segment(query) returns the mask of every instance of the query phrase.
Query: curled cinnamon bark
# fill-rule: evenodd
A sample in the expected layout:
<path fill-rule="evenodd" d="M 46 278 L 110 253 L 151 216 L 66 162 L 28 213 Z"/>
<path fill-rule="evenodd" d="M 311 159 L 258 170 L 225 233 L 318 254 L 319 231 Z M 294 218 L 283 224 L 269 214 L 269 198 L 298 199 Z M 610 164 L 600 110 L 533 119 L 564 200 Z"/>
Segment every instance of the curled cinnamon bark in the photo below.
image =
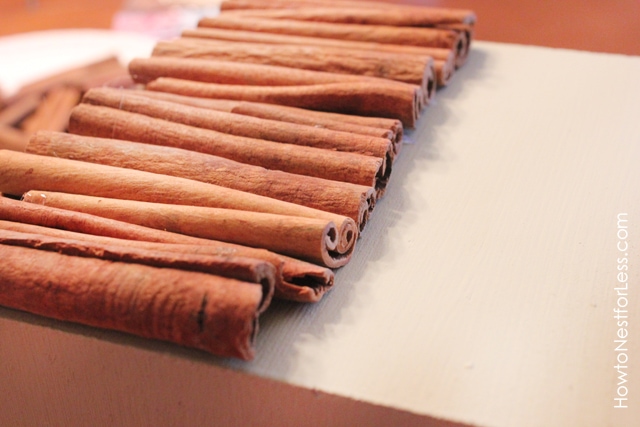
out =
<path fill-rule="evenodd" d="M 339 253 L 346 253 L 355 243 L 358 233 L 357 226 L 352 219 L 338 215 L 252 194 L 187 179 L 134 170 L 70 160 L 9 151 L 0 150 L 0 192 L 13 195 L 20 196 L 33 188 L 38 188 L 51 191 L 163 203 L 238 209 L 257 212 L 266 212 L 323 219 L 334 223 L 338 227 Z"/>
<path fill-rule="evenodd" d="M 147 89 L 189 96 L 199 96 L 209 98 L 221 98 L 269 103 L 331 112 L 398 119 L 407 127 L 415 127 L 421 108 L 422 92 L 416 87 L 416 91 L 409 91 L 404 88 L 391 86 L 383 87 L 360 82 L 348 83 L 336 83 L 296 86 L 265 86 L 231 85 L 198 82 L 173 78 L 159 78 L 147 84 Z"/>
<path fill-rule="evenodd" d="M 348 51 L 329 47 L 290 45 L 276 45 L 224 42 L 192 38 L 180 38 L 176 40 L 156 43 L 152 56 L 204 59 L 281 66 L 285 67 L 342 74 L 363 75 L 399 81 L 420 86 L 429 101 L 434 95 L 436 86 L 433 59 L 427 56 L 421 56 L 352 50 Z"/>
<path fill-rule="evenodd" d="M 314 111 L 298 108 L 267 104 L 228 100 L 203 98 L 190 96 L 184 96 L 170 93 L 141 90 L 135 93 L 142 97 L 161 100 L 208 109 L 274 120 L 282 122 L 301 124 L 309 126 L 390 139 L 394 145 L 394 153 L 398 153 L 403 134 L 403 128 L 400 120 L 384 119 Z M 354 119 L 361 120 L 358 124 Z"/>
<path fill-rule="evenodd" d="M 250 361 L 254 356 L 253 340 L 257 332 L 259 316 L 269 303 L 261 285 L 195 272 L 64 255 L 52 252 L 1 244 L 0 249 L 0 305 L 60 320 L 124 332 L 147 338 L 162 340 L 228 357 L 238 357 Z"/>
<path fill-rule="evenodd" d="M 403 26 L 433 26 L 443 24 L 451 24 L 460 23 L 473 25 L 476 21 L 476 15 L 472 10 L 457 8 L 446 8 L 400 4 L 393 4 L 373 1 L 333 0 L 298 0 L 294 1 L 286 0 L 224 0 L 221 4 L 221 11 L 256 9 L 281 9 L 289 12 L 293 9 L 304 17 L 309 9 L 325 9 L 326 19 L 333 19 L 337 22 L 347 22 L 347 16 L 351 16 L 350 22 L 364 24 L 373 24 Z M 317 15 L 324 16 L 319 12 L 313 12 Z"/>
<path fill-rule="evenodd" d="M 365 224 L 375 204 L 374 188 L 271 170 L 201 153 L 169 147 L 158 146 L 127 141 L 81 136 L 64 133 L 48 132 L 38 132 L 29 142 L 26 152 L 30 153 L 133 169 L 191 179 L 281 200 L 350 217 L 359 224 Z"/>
<path fill-rule="evenodd" d="M 334 275 L 331 270 L 303 261 L 270 252 L 263 249 L 258 249 L 158 230 L 88 214 L 34 204 L 26 203 L 0 197 L 0 229 L 10 230 L 113 245 L 137 247 L 144 249 L 221 256 L 235 256 L 253 258 L 266 261 L 276 268 L 276 297 L 302 302 L 317 302 L 334 285 Z"/>
<path fill-rule="evenodd" d="M 326 149 L 359 153 L 384 158 L 390 161 L 395 156 L 390 139 L 368 137 L 344 132 L 293 124 L 189 106 L 140 96 L 141 91 L 132 91 L 103 88 L 89 90 L 82 99 L 84 103 L 109 107 L 171 121 L 234 135 Z"/>
<path fill-rule="evenodd" d="M 307 147 L 231 135 L 146 116 L 105 107 L 81 104 L 73 110 L 69 125 L 70 132 L 81 135 L 125 140 L 179 148 L 218 156 L 256 166 L 297 174 L 357 184 L 382 189 L 386 187 L 388 179 L 387 165 L 384 159 L 355 153 L 339 152 L 311 147 Z"/>
<path fill-rule="evenodd" d="M 433 28 L 423 28 L 395 27 L 387 25 L 363 25 L 338 23 L 314 22 L 312 26 L 307 22 L 285 19 L 263 19 L 250 17 L 236 16 L 232 14 L 223 14 L 217 17 L 201 19 L 197 26 L 237 30 L 261 32 L 325 38 L 395 44 L 445 48 L 454 50 L 457 58 L 464 58 L 468 49 L 465 38 L 458 32 L 452 30 Z"/>
<path fill-rule="evenodd" d="M 432 57 L 438 80 L 438 85 L 445 86 L 454 73 L 456 64 L 456 55 L 452 49 L 432 47 L 404 45 L 346 40 L 317 37 L 236 30 L 200 27 L 195 29 L 187 29 L 182 32 L 182 38 L 193 38 L 211 41 L 226 41 L 251 43 L 264 45 L 268 44 L 328 47 L 345 51 L 367 51 L 375 53 L 404 54 Z"/>
<path fill-rule="evenodd" d="M 124 200 L 32 190 L 23 195 L 23 201 L 92 214 L 144 226 L 193 236 L 260 248 L 316 263 L 331 268 L 337 268 L 346 264 L 349 260 L 353 251 L 354 244 L 345 253 L 338 250 L 338 233 L 334 223 L 326 220 L 223 209 Z"/>
<path fill-rule="evenodd" d="M 0 228 L 0 244 L 52 251 L 62 254 L 145 265 L 162 268 L 172 268 L 188 271 L 195 271 L 263 285 L 263 292 L 266 301 L 270 301 L 274 291 L 276 268 L 268 262 L 252 258 L 196 254 L 187 252 L 168 251 L 161 249 L 148 249 L 123 245 L 91 242 L 80 239 L 63 238 L 31 233 L 8 230 Z"/>

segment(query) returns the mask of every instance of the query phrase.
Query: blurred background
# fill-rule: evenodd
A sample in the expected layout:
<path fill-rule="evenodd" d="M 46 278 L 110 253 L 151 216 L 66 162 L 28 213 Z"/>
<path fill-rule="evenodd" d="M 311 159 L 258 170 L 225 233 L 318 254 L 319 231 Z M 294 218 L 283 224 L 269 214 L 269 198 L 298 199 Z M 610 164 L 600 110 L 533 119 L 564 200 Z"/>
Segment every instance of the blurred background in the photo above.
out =
<path fill-rule="evenodd" d="M 640 55 L 640 0 L 512 0 L 385 0 L 391 2 L 474 9 L 479 17 L 476 39 L 483 40 L 635 55 Z M 220 0 L 102 0 L 98 3 L 84 0 L 0 0 L 0 36 L 38 30 L 69 28 L 125 29 L 165 38 L 171 37 L 179 27 L 191 27 L 200 15 L 209 13 L 218 6 Z"/>

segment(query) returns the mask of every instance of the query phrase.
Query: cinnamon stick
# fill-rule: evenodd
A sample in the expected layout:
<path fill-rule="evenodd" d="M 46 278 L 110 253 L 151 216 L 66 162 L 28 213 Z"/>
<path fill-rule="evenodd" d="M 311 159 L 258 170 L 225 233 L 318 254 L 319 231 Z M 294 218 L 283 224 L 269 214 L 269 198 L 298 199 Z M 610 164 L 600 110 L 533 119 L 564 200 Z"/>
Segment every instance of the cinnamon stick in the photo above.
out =
<path fill-rule="evenodd" d="M 390 139 L 394 145 L 394 151 L 397 155 L 403 132 L 402 123 L 397 120 L 383 119 L 389 121 L 384 127 L 376 118 L 346 115 L 314 111 L 292 107 L 279 106 L 274 104 L 251 103 L 242 101 L 212 99 L 143 90 L 138 90 L 135 94 L 147 98 L 156 99 L 203 108 L 275 120 L 282 122 L 301 124 L 318 128 L 323 128 Z M 360 124 L 350 122 L 354 119 L 372 120 L 372 123 Z M 253 111 L 255 106 L 258 111 Z"/>
<path fill-rule="evenodd" d="M 402 99 L 415 100 L 416 104 L 411 107 L 419 111 L 427 100 L 427 94 L 423 93 L 420 86 L 382 78 L 333 73 L 321 71 L 313 71 L 277 66 L 202 59 L 162 57 L 152 57 L 150 58 L 136 58 L 129 63 L 129 70 L 133 79 L 138 83 L 146 84 L 161 77 L 167 77 L 192 81 L 230 85 L 269 86 L 289 86 L 335 84 L 355 84 L 375 86 L 378 92 L 391 97 L 396 97 L 403 93 Z"/>
<path fill-rule="evenodd" d="M 26 117 L 35 111 L 42 99 L 42 94 L 38 93 L 28 93 L 23 96 L 15 98 L 12 103 L 4 107 L 0 112 L 0 125 L 15 126 Z"/>
<path fill-rule="evenodd" d="M 334 222 L 338 228 L 339 251 L 344 254 L 352 247 L 358 234 L 357 226 L 352 219 L 334 214 L 239 191 L 186 179 L 133 170 L 64 159 L 0 150 L 0 192 L 19 196 L 34 188 L 52 191 L 164 203 L 227 208 L 319 218 Z"/>
<path fill-rule="evenodd" d="M 233 16 L 233 14 L 221 14 L 220 16 L 200 19 L 198 27 L 207 27 L 271 33 L 360 41 L 429 47 L 437 47 L 455 50 L 456 58 L 465 58 L 467 50 L 466 40 L 458 31 L 434 28 L 421 28 L 395 27 L 387 25 L 363 25 L 338 23 L 314 22 L 312 26 L 307 22 L 283 19 L 264 19 L 248 17 Z"/>
<path fill-rule="evenodd" d="M 81 104 L 73 110 L 69 125 L 70 132 L 79 135 L 118 139 L 179 148 L 218 156 L 243 163 L 286 172 L 351 183 L 383 190 L 387 185 L 386 162 L 379 158 L 360 154 L 334 151 L 236 136 L 199 128 L 105 107 Z"/>
<path fill-rule="evenodd" d="M 375 138 L 295 124 L 286 123 L 200 108 L 139 96 L 140 91 L 129 91 L 101 88 L 88 91 L 83 98 L 84 103 L 109 107 L 171 121 L 234 135 L 340 151 L 353 152 L 383 158 L 389 163 L 395 156 L 391 140 L 384 138 Z"/>
<path fill-rule="evenodd" d="M 66 131 L 69 116 L 72 109 L 79 101 L 82 93 L 76 88 L 69 86 L 61 86 L 51 89 L 49 92 L 38 106 L 34 114 L 27 119 L 22 124 L 22 128 L 25 133 L 31 134 L 39 130 Z"/>
<path fill-rule="evenodd" d="M 334 276 L 332 271 L 320 266 L 270 252 L 263 249 L 258 249 L 158 230 L 78 212 L 16 201 L 0 196 L 0 228 L 4 229 L 107 244 L 138 247 L 145 249 L 222 256 L 236 256 L 253 258 L 270 262 L 276 269 L 276 287 L 275 296 L 301 302 L 317 302 L 333 286 Z"/>
<path fill-rule="evenodd" d="M 372 188 L 358 185 L 287 173 L 244 164 L 219 157 L 170 147 L 165 147 L 126 141 L 74 135 L 65 133 L 47 132 L 39 132 L 31 138 L 26 150 L 28 153 L 52 156 L 151 172 L 196 180 L 289 202 L 350 217 L 359 224 L 365 225 L 375 202 L 375 196 Z"/>
<path fill-rule="evenodd" d="M 297 86 L 265 86 L 231 85 L 198 82 L 173 78 L 159 78 L 147 84 L 147 89 L 190 96 L 198 96 L 210 98 L 221 98 L 260 102 L 304 108 L 315 110 L 398 119 L 407 127 L 415 127 L 420 111 L 421 91 L 410 92 L 400 88 L 375 86 L 368 83 L 337 83 Z"/>
<path fill-rule="evenodd" d="M 332 13 L 327 12 L 327 19 L 341 19 L 333 22 L 344 22 L 348 20 L 343 16 L 335 16 L 335 9 L 341 9 L 343 14 L 352 16 L 352 20 L 347 21 L 362 24 L 372 24 L 402 26 L 433 26 L 443 24 L 451 24 L 460 23 L 474 25 L 477 19 L 476 15 L 472 10 L 459 8 L 448 8 L 368 1 L 338 0 L 298 0 L 294 1 L 286 0 L 224 0 L 221 4 L 221 11 L 256 9 L 280 9 L 288 12 L 293 9 L 302 16 L 305 17 L 309 9 L 330 9 Z"/>
<path fill-rule="evenodd" d="M 337 268 L 348 263 L 353 251 L 354 244 L 344 253 L 338 251 L 338 239 L 337 230 L 331 221 L 308 218 L 224 209 L 145 202 L 31 190 L 23 195 L 23 201 L 31 203 L 39 203 L 49 206 L 97 215 L 121 221 L 192 236 L 265 249 L 278 253 L 309 261 L 331 268 Z"/>
<path fill-rule="evenodd" d="M 435 93 L 434 71 L 433 58 L 426 56 L 421 57 L 405 54 L 394 54 L 353 50 L 346 52 L 341 49 L 322 47 L 287 45 L 274 45 L 220 42 L 191 38 L 180 38 L 172 41 L 158 42 L 153 51 L 152 56 L 204 59 L 270 65 L 342 74 L 363 75 L 394 80 L 420 86 L 429 101 Z"/>
<path fill-rule="evenodd" d="M 200 39 L 209 41 L 213 40 L 252 43 L 259 44 L 276 44 L 310 46 L 329 47 L 342 50 L 346 53 L 353 51 L 367 51 L 375 53 L 404 54 L 433 57 L 434 65 L 439 86 L 445 86 L 453 75 L 456 65 L 456 55 L 452 49 L 433 47 L 417 46 L 335 39 L 328 38 L 282 34 L 217 28 L 199 27 L 195 29 L 187 29 L 182 32 L 182 37 Z"/>
<path fill-rule="evenodd" d="M 251 360 L 254 356 L 253 342 L 257 331 L 258 317 L 268 304 L 261 285 L 201 273 L 71 256 L 40 250 L 0 244 L 0 305 L 60 320 L 124 332 L 147 338 L 162 340 L 224 356 Z"/>
<path fill-rule="evenodd" d="M 27 144 L 29 140 L 29 136 L 22 131 L 12 127 L 5 125 L 0 124 L 0 149 L 5 149 L 15 151 L 24 151 Z"/>
<path fill-rule="evenodd" d="M 169 251 L 161 249 L 146 249 L 124 245 L 98 243 L 77 239 L 55 237 L 39 234 L 22 232 L 0 228 L 0 245 L 9 245 L 51 251 L 67 255 L 144 265 L 161 268 L 172 268 L 188 271 L 195 271 L 263 285 L 263 291 L 266 300 L 270 300 L 274 291 L 276 268 L 268 262 L 250 258 L 240 257 L 207 255 L 182 252 Z"/>

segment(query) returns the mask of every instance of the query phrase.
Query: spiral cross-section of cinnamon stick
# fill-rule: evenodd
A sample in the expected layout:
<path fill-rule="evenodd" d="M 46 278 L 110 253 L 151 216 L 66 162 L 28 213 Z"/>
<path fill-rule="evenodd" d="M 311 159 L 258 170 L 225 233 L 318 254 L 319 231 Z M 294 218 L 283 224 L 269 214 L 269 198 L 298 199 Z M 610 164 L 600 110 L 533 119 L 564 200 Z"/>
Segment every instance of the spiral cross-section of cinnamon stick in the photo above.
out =
<path fill-rule="evenodd" d="M 303 302 L 317 302 L 334 285 L 334 276 L 331 270 L 303 261 L 273 253 L 263 249 L 258 249 L 158 230 L 88 214 L 18 201 L 0 197 L 0 229 L 4 229 L 36 234 L 122 246 L 131 246 L 146 249 L 220 256 L 235 256 L 259 259 L 271 263 L 276 269 L 276 286 L 275 295 L 280 298 Z"/>
<path fill-rule="evenodd" d="M 342 253 L 337 250 L 339 237 L 335 224 L 326 220 L 223 209 L 135 201 L 31 190 L 23 195 L 23 201 L 30 203 L 38 203 L 59 208 L 82 212 L 158 229 L 204 238 L 261 248 L 313 262 L 331 268 L 335 268 L 345 265 L 349 260 L 355 245 L 351 246 L 347 252 Z"/>
<path fill-rule="evenodd" d="M 358 185 L 287 173 L 241 163 L 219 157 L 187 150 L 119 140 L 82 136 L 64 133 L 48 132 L 40 132 L 32 137 L 26 148 L 27 153 L 51 156 L 145 171 L 196 180 L 289 202 L 350 217 L 361 225 L 366 224 L 375 204 L 375 196 L 373 188 Z"/>
<path fill-rule="evenodd" d="M 44 156 L 0 150 L 0 192 L 20 196 L 34 188 L 51 191 L 163 203 L 226 208 L 262 212 L 267 212 L 312 218 L 320 218 L 334 223 L 338 228 L 338 252 L 345 253 L 351 249 L 358 235 L 357 225 L 352 219 L 338 215 L 231 189 L 181 178 L 128 169 Z"/>

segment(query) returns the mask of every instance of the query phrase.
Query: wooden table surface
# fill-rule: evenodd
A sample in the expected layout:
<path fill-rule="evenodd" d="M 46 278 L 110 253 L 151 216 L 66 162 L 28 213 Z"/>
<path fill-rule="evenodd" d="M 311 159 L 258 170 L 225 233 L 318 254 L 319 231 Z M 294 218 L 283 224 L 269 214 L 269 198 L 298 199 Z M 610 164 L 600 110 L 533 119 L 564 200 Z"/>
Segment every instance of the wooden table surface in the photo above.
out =
<path fill-rule="evenodd" d="M 406 3 L 475 9 L 478 16 L 477 40 L 493 41 L 636 55 L 640 55 L 640 0 L 617 0 L 613 2 L 604 2 L 600 0 L 571 0 L 555 1 L 521 0 L 513 2 L 506 2 L 499 0 L 401 0 Z M 0 0 L 0 36 L 27 31 L 60 28 L 110 28 L 114 14 L 126 4 L 133 3 L 120 0 L 103 0 L 98 3 L 76 0 Z M 214 4 L 220 0 L 211 0 Z"/>

